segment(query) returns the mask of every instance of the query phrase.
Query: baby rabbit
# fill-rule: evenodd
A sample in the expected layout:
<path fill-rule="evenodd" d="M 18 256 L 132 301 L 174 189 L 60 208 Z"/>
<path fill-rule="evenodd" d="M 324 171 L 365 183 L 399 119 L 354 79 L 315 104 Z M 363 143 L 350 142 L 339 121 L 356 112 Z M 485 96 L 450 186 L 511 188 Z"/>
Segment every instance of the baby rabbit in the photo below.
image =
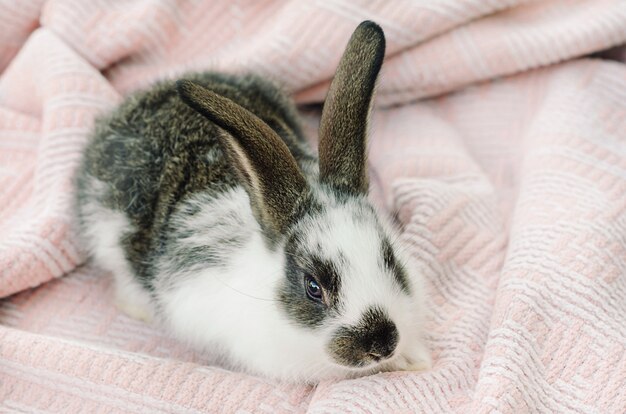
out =
<path fill-rule="evenodd" d="M 289 381 L 315 382 L 327 378 L 351 377 L 386 370 L 420 370 L 430 367 L 430 357 L 421 337 L 422 289 L 414 265 L 410 267 L 393 229 L 368 201 L 368 177 L 366 158 L 367 125 L 376 80 L 384 58 L 385 40 L 380 26 L 368 21 L 359 25 L 350 39 L 328 93 L 319 127 L 319 160 L 306 144 L 295 107 L 277 88 L 259 77 L 203 73 L 187 76 L 176 82 L 164 82 L 130 97 L 106 119 L 99 120 L 77 175 L 77 207 L 81 232 L 95 262 L 115 275 L 117 306 L 133 317 L 149 320 L 155 317 L 170 327 L 175 336 L 199 348 L 220 351 L 232 368 Z"/>

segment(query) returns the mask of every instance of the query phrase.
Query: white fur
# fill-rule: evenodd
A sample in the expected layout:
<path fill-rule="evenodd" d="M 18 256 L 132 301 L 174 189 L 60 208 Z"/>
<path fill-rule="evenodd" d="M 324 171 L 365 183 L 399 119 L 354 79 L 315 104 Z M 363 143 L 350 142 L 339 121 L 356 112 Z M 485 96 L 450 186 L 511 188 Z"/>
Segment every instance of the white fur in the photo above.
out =
<path fill-rule="evenodd" d="M 233 211 L 240 211 L 240 225 L 251 232 L 248 242 L 230 258 L 228 267 L 208 267 L 203 271 L 190 274 L 160 274 L 156 283 L 158 299 L 166 320 L 176 334 L 198 347 L 226 350 L 232 364 L 249 371 L 292 380 L 309 380 L 324 367 L 329 373 L 339 377 L 345 369 L 332 368 L 331 361 L 324 353 L 325 339 L 315 332 L 293 326 L 280 307 L 276 297 L 278 286 L 284 277 L 284 256 L 281 247 L 274 252 L 268 249 L 262 237 L 260 227 L 253 217 L 248 197 L 242 188 L 227 192 L 209 204 L 204 198 L 204 208 L 189 225 L 200 228 L 205 224 Z M 196 242 L 205 237 L 205 243 L 210 242 L 213 235 L 199 234 L 193 236 Z M 162 266 L 168 266 L 165 259 Z"/>
<path fill-rule="evenodd" d="M 80 206 L 83 223 L 83 236 L 86 240 L 87 246 L 96 264 L 100 267 L 111 271 L 115 279 L 115 302 L 117 307 L 131 317 L 146 321 L 152 321 L 154 313 L 152 307 L 150 297 L 134 277 L 120 242 L 123 235 L 133 230 L 128 218 L 121 212 L 106 208 L 96 201 L 103 195 L 106 189 L 106 184 L 90 176 L 88 184 L 89 196 Z"/>
<path fill-rule="evenodd" d="M 340 205 L 328 210 L 323 220 L 306 223 L 309 245 L 322 245 L 321 255 L 336 262 L 340 253 L 347 259 L 341 271 L 341 296 L 346 312 L 317 330 L 301 327 L 288 319 L 277 300 L 277 291 L 285 276 L 283 250 L 280 246 L 272 252 L 263 240 L 260 227 L 252 215 L 247 195 L 240 187 L 210 201 L 200 196 L 188 203 L 202 203 L 204 209 L 179 225 L 200 229 L 205 228 L 214 229 L 210 225 L 233 211 L 240 211 L 238 225 L 250 231 L 248 242 L 231 256 L 227 266 L 209 267 L 201 271 L 174 273 L 160 272 L 156 284 L 156 296 L 165 319 L 175 333 L 198 347 L 225 351 L 232 364 L 252 372 L 290 380 L 309 381 L 325 378 L 349 376 L 383 369 L 423 369 L 429 366 L 429 356 L 420 339 L 420 306 L 419 295 L 408 296 L 402 293 L 393 276 L 381 266 L 381 239 L 372 215 L 360 222 L 354 220 L 355 210 L 364 210 L 358 205 Z M 356 323 L 364 311 L 374 305 L 384 308 L 396 324 L 400 334 L 400 342 L 394 358 L 384 364 L 360 369 L 350 368 L 337 364 L 325 351 L 332 332 L 338 327 Z M 210 243 L 216 235 L 200 231 L 189 241 L 195 244 Z M 171 269 L 165 257 L 161 263 L 161 269 Z M 230 231 L 240 231 L 235 225 Z M 412 289 L 422 289 L 414 283 Z"/>
<path fill-rule="evenodd" d="M 323 326 L 315 329 L 302 327 L 288 318 L 277 299 L 278 289 L 285 277 L 285 259 L 282 245 L 271 251 L 262 237 L 261 230 L 252 213 L 247 193 L 240 187 L 214 198 L 200 193 L 186 203 L 202 209 L 192 216 L 173 215 L 172 222 L 176 228 L 197 230 L 179 242 L 191 247 L 206 245 L 228 234 L 240 234 L 246 241 L 225 258 L 227 262 L 217 266 L 192 267 L 181 271 L 164 256 L 157 264 L 158 272 L 154 282 L 155 292 L 151 296 L 136 282 L 119 242 L 124 232 L 132 231 L 132 226 L 123 214 L 105 208 L 92 200 L 84 203 L 81 210 L 91 250 L 97 263 L 115 274 L 118 306 L 133 317 L 149 320 L 157 313 L 170 327 L 176 336 L 198 347 L 223 352 L 230 364 L 248 371 L 291 381 L 318 381 L 325 378 L 349 377 L 384 370 L 424 369 L 430 367 L 430 359 L 421 337 L 421 287 L 415 274 L 411 282 L 411 295 L 404 294 L 392 275 L 384 268 L 381 255 L 381 231 L 392 237 L 392 231 L 381 224 L 373 211 L 359 199 L 343 204 L 334 202 L 331 195 L 324 200 L 330 204 L 321 217 L 301 223 L 308 245 L 321 247 L 317 253 L 333 263 L 340 263 L 342 314 L 324 321 Z M 385 362 L 358 369 L 340 365 L 327 353 L 327 345 L 337 327 L 355 324 L 366 310 L 373 306 L 383 308 L 398 328 L 400 340 L 393 357 Z M 90 184 L 95 200 L 104 190 L 104 184 L 94 179 Z"/>
<path fill-rule="evenodd" d="M 183 275 L 186 282 L 158 295 L 171 328 L 180 336 L 201 347 L 216 345 L 221 349 L 227 349 L 234 363 L 249 370 L 281 377 L 294 376 L 305 369 L 300 353 L 309 349 L 313 353 L 319 345 L 319 339 L 310 331 L 291 327 L 276 303 L 276 291 L 283 272 L 283 258 L 281 253 L 273 253 L 267 250 L 259 233 L 256 233 L 245 247 L 232 258 L 233 267 L 225 270 L 212 268 L 188 278 Z"/>

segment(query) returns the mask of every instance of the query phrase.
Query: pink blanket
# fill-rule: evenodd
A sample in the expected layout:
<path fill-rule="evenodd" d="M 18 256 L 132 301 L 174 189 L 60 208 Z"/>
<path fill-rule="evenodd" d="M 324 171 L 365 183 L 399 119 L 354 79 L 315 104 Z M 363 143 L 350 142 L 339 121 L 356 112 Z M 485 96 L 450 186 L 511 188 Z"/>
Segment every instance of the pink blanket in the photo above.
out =
<path fill-rule="evenodd" d="M 508 413 L 539 412 L 626 413 L 626 63 L 584 56 L 626 43 L 626 3 L 622 0 L 529 0 L 351 1 L 212 1 L 154 0 L 116 1 L 48 0 L 0 0 L 0 298 L 0 408 L 0 412 L 413 412 Z M 72 232 L 72 174 L 95 115 L 117 104 L 124 94 L 158 79 L 192 69 L 253 70 L 282 81 L 301 103 L 320 102 L 351 31 L 365 18 L 382 24 L 388 39 L 388 53 L 378 91 L 370 145 L 373 199 L 396 212 L 426 281 L 429 314 L 427 337 L 435 365 L 424 373 L 399 372 L 311 386 L 280 384 L 211 366 L 211 355 L 196 353 L 166 336 L 161 330 L 127 318 L 112 307 L 110 277 L 88 264 Z M 315 135 L 316 113 L 308 113 L 311 136 Z M 626 57 L 623 49 L 615 49 L 611 56 Z"/>

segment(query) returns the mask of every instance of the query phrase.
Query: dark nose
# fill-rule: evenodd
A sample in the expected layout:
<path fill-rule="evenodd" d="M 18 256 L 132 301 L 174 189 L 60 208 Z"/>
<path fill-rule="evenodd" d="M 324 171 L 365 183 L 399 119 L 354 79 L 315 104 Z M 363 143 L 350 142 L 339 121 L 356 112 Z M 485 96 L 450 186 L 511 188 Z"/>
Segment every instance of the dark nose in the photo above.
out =
<path fill-rule="evenodd" d="M 364 332 L 362 337 L 363 349 L 371 359 L 377 362 L 391 357 L 395 350 L 398 340 L 398 332 L 394 323 L 387 318 L 383 319 L 378 319 L 373 325 L 369 331 Z"/>
<path fill-rule="evenodd" d="M 329 344 L 329 352 L 338 363 L 350 366 L 363 366 L 375 362 L 380 362 L 392 356 L 398 344 L 399 334 L 396 326 L 384 310 L 378 307 L 372 307 L 366 311 L 356 325 L 338 328 Z"/>

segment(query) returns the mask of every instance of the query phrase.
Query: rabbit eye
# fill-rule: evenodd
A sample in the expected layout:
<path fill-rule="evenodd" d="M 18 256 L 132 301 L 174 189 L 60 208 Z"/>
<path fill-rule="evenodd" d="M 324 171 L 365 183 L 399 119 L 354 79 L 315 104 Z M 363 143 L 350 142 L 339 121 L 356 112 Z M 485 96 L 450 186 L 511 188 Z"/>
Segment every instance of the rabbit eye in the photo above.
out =
<path fill-rule="evenodd" d="M 323 297 L 322 293 L 322 289 L 317 281 L 311 276 L 307 275 L 305 278 L 305 288 L 307 296 L 312 300 L 316 301 L 321 303 Z"/>

